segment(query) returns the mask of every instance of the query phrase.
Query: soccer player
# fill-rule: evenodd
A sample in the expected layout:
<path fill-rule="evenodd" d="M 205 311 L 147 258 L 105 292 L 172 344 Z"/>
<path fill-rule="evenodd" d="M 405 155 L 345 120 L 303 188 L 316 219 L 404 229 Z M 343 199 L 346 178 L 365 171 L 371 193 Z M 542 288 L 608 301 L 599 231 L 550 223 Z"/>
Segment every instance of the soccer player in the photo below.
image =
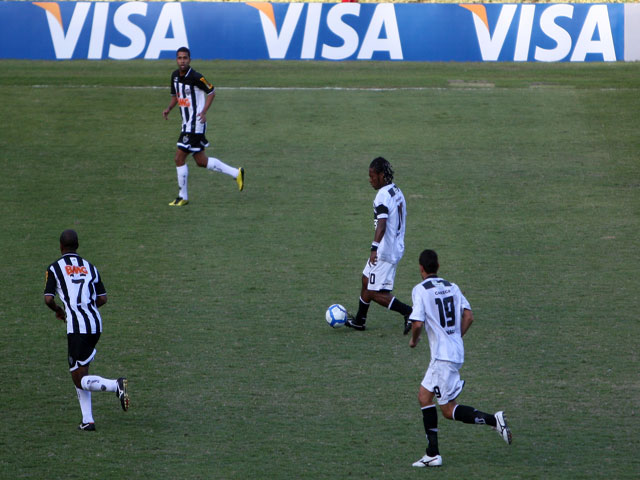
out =
<path fill-rule="evenodd" d="M 439 266 L 437 253 L 432 250 L 424 250 L 419 257 L 420 271 L 423 281 L 414 287 L 412 293 L 413 311 L 410 317 L 412 324 L 412 334 L 408 345 L 414 349 L 418 343 L 423 327 L 427 333 L 431 355 L 431 361 L 419 388 L 418 399 L 422 409 L 423 423 L 428 443 L 425 455 L 413 464 L 414 467 L 434 467 L 442 465 L 442 458 L 439 454 L 437 432 L 437 414 L 434 402 L 435 397 L 445 418 L 471 424 L 480 424 L 492 426 L 507 444 L 511 444 L 512 436 L 502 411 L 492 414 L 481 412 L 472 407 L 455 403 L 465 383 L 460 378 L 459 370 L 464 362 L 464 348 L 462 338 L 473 321 L 473 316 L 469 303 L 456 284 L 449 282 L 437 275 Z"/>
<path fill-rule="evenodd" d="M 408 333 L 410 329 L 409 316 L 411 312 L 411 307 L 403 303 L 390 293 L 393 289 L 397 265 L 404 253 L 404 239 L 406 224 L 406 203 L 402 192 L 393 182 L 393 170 L 389 162 L 381 157 L 376 157 L 369 166 L 369 181 L 371 185 L 377 192 L 373 203 L 375 232 L 368 259 L 362 274 L 362 284 L 358 310 L 354 319 L 350 314 L 346 322 L 347 326 L 360 331 L 365 330 L 366 318 L 371 300 L 386 308 L 400 313 L 404 318 L 404 334 Z"/>
<path fill-rule="evenodd" d="M 207 81 L 203 75 L 193 70 L 190 66 L 190 50 L 186 47 L 180 47 L 176 53 L 177 69 L 171 74 L 171 100 L 168 106 L 163 112 L 163 118 L 167 119 L 170 112 L 177 104 L 180 108 L 182 119 L 182 129 L 178 139 L 175 160 L 179 190 L 178 197 L 168 205 L 175 206 L 184 206 L 189 203 L 188 190 L 188 167 L 186 163 L 187 158 L 190 152 L 198 166 L 229 175 L 235 178 L 240 192 L 244 187 L 244 169 L 232 167 L 213 157 L 208 157 L 204 149 L 210 145 L 205 136 L 207 125 L 206 115 L 215 97 L 215 87 Z"/>
<path fill-rule="evenodd" d="M 89 366 L 97 352 L 95 348 L 102 331 L 102 319 L 98 309 L 108 301 L 106 291 L 96 267 L 76 253 L 78 246 L 78 236 L 74 230 L 64 230 L 60 237 L 60 249 L 62 257 L 50 265 L 46 272 L 46 284 L 44 294 L 45 304 L 54 311 L 57 318 L 67 323 L 68 359 L 70 372 L 75 385 L 82 414 L 82 421 L 78 427 L 79 430 L 96 431 L 92 410 L 91 392 L 104 391 L 115 392 L 123 410 L 127 411 L 129 407 L 128 383 L 126 378 L 121 377 L 116 380 L 103 378 L 95 375 L 89 375 Z M 57 293 L 64 305 L 64 309 L 56 304 L 55 297 Z"/>

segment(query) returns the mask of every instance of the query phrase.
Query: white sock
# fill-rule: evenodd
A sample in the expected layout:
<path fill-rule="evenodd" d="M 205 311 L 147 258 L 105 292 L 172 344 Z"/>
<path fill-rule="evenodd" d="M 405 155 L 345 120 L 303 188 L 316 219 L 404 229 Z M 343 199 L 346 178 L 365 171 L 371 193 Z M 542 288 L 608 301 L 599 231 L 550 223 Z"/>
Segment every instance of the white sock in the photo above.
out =
<path fill-rule="evenodd" d="M 92 415 L 92 411 L 91 392 L 76 387 L 78 399 L 79 401 L 83 419 L 82 422 L 85 423 L 95 423 Z"/>
<path fill-rule="evenodd" d="M 83 390 L 88 391 L 101 391 L 116 392 L 117 388 L 117 380 L 106 379 L 99 376 L 93 375 L 86 375 L 81 379 L 81 383 Z"/>
<path fill-rule="evenodd" d="M 231 167 L 218 159 L 213 157 L 208 157 L 207 169 L 227 174 L 237 179 L 239 173 L 239 169 Z"/>
<path fill-rule="evenodd" d="M 184 199 L 188 201 L 188 167 L 186 163 L 184 165 L 176 167 L 177 173 L 177 177 L 179 188 L 179 196 Z"/>

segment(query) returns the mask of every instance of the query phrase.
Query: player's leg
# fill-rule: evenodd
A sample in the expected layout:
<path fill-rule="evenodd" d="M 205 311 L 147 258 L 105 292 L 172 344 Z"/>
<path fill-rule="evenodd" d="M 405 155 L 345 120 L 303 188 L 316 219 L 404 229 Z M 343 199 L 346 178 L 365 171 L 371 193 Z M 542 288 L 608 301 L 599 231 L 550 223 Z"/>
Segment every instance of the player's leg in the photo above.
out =
<path fill-rule="evenodd" d="M 487 425 L 493 427 L 499 434 L 507 444 L 511 444 L 511 432 L 506 422 L 503 411 L 492 414 L 486 413 L 478 410 L 473 407 L 459 404 L 455 400 L 451 400 L 446 403 L 439 406 L 445 418 L 469 424 L 482 425 Z"/>
<path fill-rule="evenodd" d="M 409 321 L 409 317 L 412 312 L 412 308 L 399 300 L 391 293 L 393 289 L 397 265 L 379 260 L 374 267 L 372 273 L 375 277 L 370 276 L 370 280 L 368 288 L 371 292 L 370 297 L 373 301 L 390 310 L 400 313 L 404 319 L 403 333 L 406 335 L 411 330 L 411 325 Z"/>
<path fill-rule="evenodd" d="M 442 458 L 439 453 L 438 442 L 437 413 L 434 401 L 434 392 L 430 391 L 421 384 L 419 389 L 418 398 L 421 408 L 423 420 L 423 424 L 427 441 L 427 448 L 424 456 L 417 461 L 413 463 L 413 467 L 434 467 L 442 465 Z"/>
<path fill-rule="evenodd" d="M 92 405 L 91 392 L 83 390 L 81 385 L 81 381 L 84 376 L 88 374 L 90 361 L 95 357 L 95 345 L 93 336 L 77 334 L 67 334 L 68 346 L 68 357 L 70 374 L 74 383 L 82 414 L 82 421 L 77 429 L 91 431 L 95 430 L 95 424 L 92 412 Z"/>
<path fill-rule="evenodd" d="M 371 269 L 371 266 L 368 261 L 363 271 L 361 289 L 358 309 L 355 318 L 349 314 L 345 324 L 350 327 L 360 331 L 365 330 L 366 318 L 370 304 L 371 298 L 371 294 L 368 288 L 368 276 Z"/>
<path fill-rule="evenodd" d="M 177 178 L 179 190 L 178 197 L 168 205 L 175 206 L 183 206 L 188 204 L 188 166 L 186 163 L 189 151 L 179 147 L 177 147 L 174 160 L 176 165 Z"/>
<path fill-rule="evenodd" d="M 203 148 L 203 150 L 194 154 L 194 158 L 199 166 L 209 170 L 226 174 L 233 177 L 237 182 L 239 190 L 242 191 L 244 187 L 244 169 L 232 167 L 214 157 L 208 157 Z"/>

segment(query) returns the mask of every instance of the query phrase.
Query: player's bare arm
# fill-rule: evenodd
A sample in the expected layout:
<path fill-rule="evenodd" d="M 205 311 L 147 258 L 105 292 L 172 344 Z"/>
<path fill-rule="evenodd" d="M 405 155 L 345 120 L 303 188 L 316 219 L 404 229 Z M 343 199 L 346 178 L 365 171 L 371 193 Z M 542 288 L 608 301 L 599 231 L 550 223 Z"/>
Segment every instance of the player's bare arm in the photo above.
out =
<path fill-rule="evenodd" d="M 99 308 L 105 304 L 107 303 L 107 295 L 101 295 L 96 298 L 96 304 L 98 308 Z"/>
<path fill-rule="evenodd" d="M 178 102 L 177 98 L 174 94 L 173 96 L 172 94 L 171 99 L 169 106 L 163 111 L 163 116 L 166 121 L 170 112 L 175 106 Z"/>
<path fill-rule="evenodd" d="M 369 262 L 374 266 L 377 262 L 377 247 L 382 240 L 386 231 L 387 218 L 382 218 L 377 220 L 376 229 L 374 235 L 373 245 L 375 245 L 375 249 L 372 249 L 370 256 Z"/>
<path fill-rule="evenodd" d="M 212 93 L 208 95 L 204 106 L 202 110 L 198 115 L 199 120 L 203 123 L 206 123 L 206 114 L 213 101 L 215 97 L 215 92 L 212 92 Z"/>
<path fill-rule="evenodd" d="M 422 333 L 423 322 L 412 320 L 411 339 L 410 337 L 409 345 L 411 348 L 415 348 L 419 342 L 421 331 Z"/>
<path fill-rule="evenodd" d="M 48 308 L 55 312 L 56 318 L 64 322 L 66 321 L 65 312 L 60 306 L 56 304 L 55 299 L 52 295 L 44 295 L 44 301 Z"/>
<path fill-rule="evenodd" d="M 473 322 L 473 314 L 471 310 L 465 309 L 464 310 L 462 315 L 461 328 L 461 336 L 465 336 L 464 335 Z"/>

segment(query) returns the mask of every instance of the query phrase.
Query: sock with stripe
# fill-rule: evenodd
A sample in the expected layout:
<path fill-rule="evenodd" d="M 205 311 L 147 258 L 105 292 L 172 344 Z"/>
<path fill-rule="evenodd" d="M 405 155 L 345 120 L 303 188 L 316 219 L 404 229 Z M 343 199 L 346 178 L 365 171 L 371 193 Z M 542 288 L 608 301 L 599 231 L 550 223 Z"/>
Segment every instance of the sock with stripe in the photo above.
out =
<path fill-rule="evenodd" d="M 99 391 L 116 392 L 117 388 L 117 380 L 106 379 L 102 377 L 94 375 L 86 375 L 81 379 L 81 383 L 83 390 L 88 391 Z"/>
<path fill-rule="evenodd" d="M 224 173 L 233 177 L 233 178 L 237 178 L 239 173 L 239 169 L 231 167 L 218 159 L 213 157 L 209 157 L 208 160 L 207 166 L 206 168 L 213 171 Z"/>
<path fill-rule="evenodd" d="M 179 196 L 185 200 L 188 200 L 188 175 L 189 173 L 187 164 L 176 167 L 177 173 L 177 177 L 179 189 Z"/>
<path fill-rule="evenodd" d="M 365 302 L 360 297 L 359 301 L 359 305 L 358 310 L 356 316 L 356 323 L 361 324 L 362 324 L 366 322 L 366 318 L 370 304 Z"/>
<path fill-rule="evenodd" d="M 494 415 L 479 411 L 472 407 L 463 405 L 458 405 L 454 408 L 453 415 L 453 419 L 468 424 L 485 424 L 494 427 L 496 426 L 496 421 Z"/>
<path fill-rule="evenodd" d="M 395 297 L 393 297 L 389 304 L 388 309 L 397 312 L 404 316 L 410 315 L 412 312 L 412 307 L 400 301 Z"/>
<path fill-rule="evenodd" d="M 92 409 L 91 392 L 76 387 L 77 394 L 81 409 L 83 418 L 82 423 L 95 423 L 92 415 Z"/>
<path fill-rule="evenodd" d="M 426 454 L 432 457 L 438 455 L 439 455 L 437 432 L 438 432 L 437 425 L 437 413 L 435 404 L 422 408 L 423 422 L 424 427 L 428 444 L 426 451 Z"/>

